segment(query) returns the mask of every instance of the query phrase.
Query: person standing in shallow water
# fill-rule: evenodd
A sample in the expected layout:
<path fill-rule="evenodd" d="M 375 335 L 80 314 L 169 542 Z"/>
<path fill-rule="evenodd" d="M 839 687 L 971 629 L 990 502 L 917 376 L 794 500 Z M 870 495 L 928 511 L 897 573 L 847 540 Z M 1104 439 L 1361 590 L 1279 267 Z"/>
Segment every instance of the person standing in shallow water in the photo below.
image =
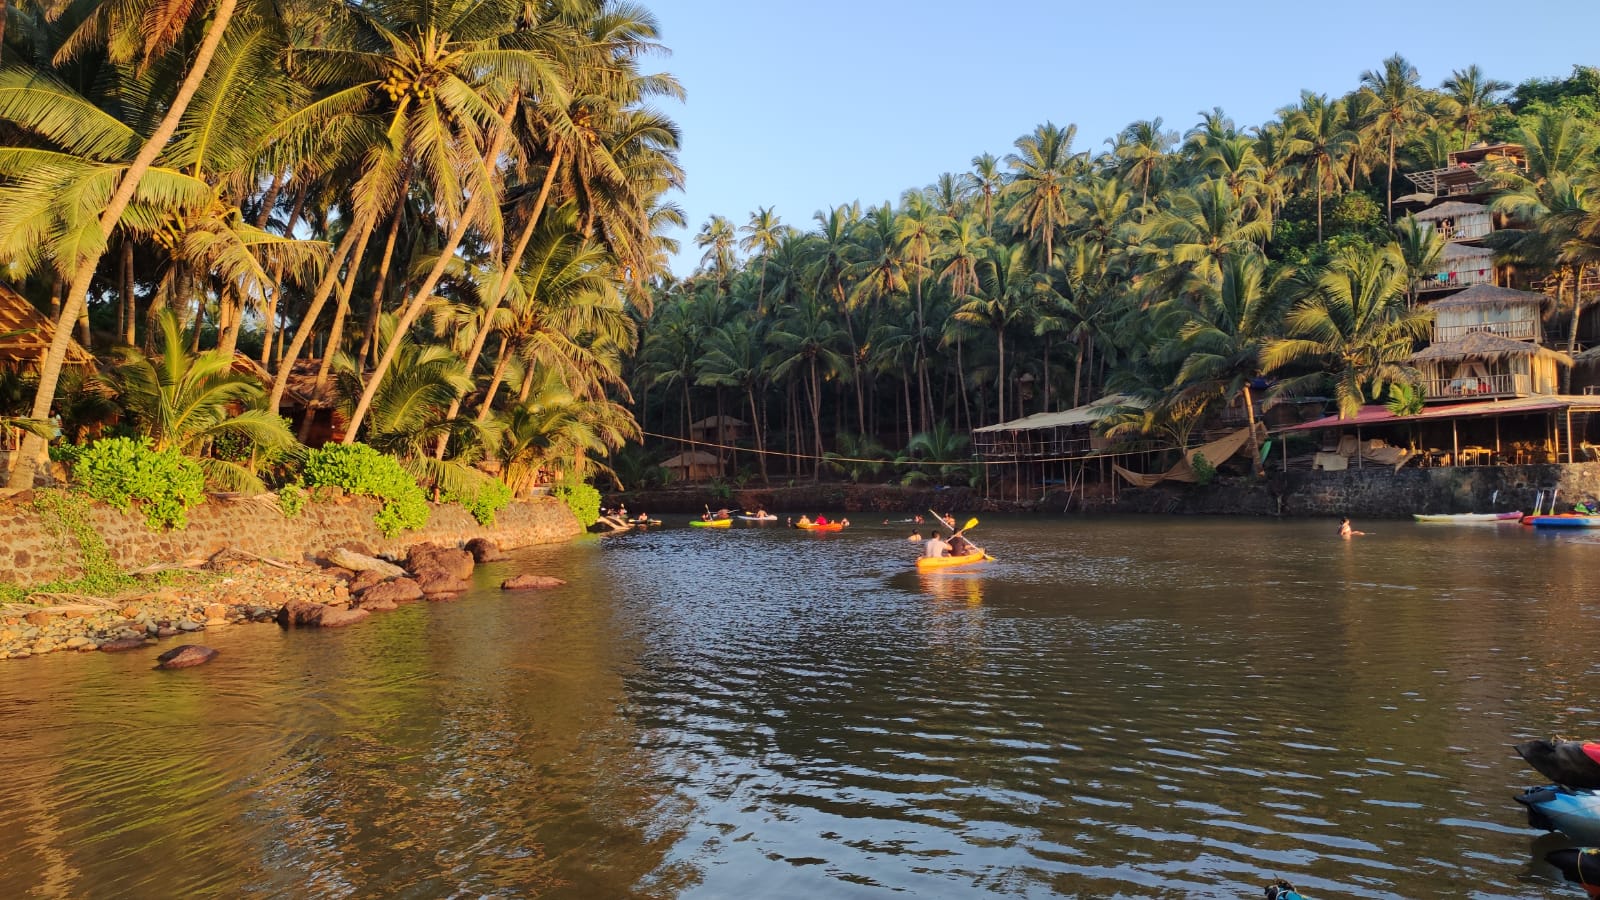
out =
<path fill-rule="evenodd" d="M 1365 532 L 1354 530 L 1348 517 L 1343 517 L 1341 521 L 1339 529 L 1339 536 L 1344 539 L 1349 539 L 1355 536 L 1363 536 Z"/>

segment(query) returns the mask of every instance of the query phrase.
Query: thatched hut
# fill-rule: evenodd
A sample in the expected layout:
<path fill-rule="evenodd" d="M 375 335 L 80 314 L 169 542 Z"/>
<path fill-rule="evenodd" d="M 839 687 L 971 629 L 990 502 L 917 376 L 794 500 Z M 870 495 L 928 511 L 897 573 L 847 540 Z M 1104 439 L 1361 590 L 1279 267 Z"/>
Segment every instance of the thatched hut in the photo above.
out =
<path fill-rule="evenodd" d="M 0 368 L 26 372 L 36 372 L 41 367 L 55 333 L 54 323 L 9 286 L 0 284 Z M 68 344 L 65 366 L 94 369 L 95 359 L 75 339 Z"/>
<path fill-rule="evenodd" d="M 1440 300 L 1430 303 L 1427 308 L 1435 312 L 1432 340 L 1436 343 L 1453 342 L 1472 332 L 1491 332 L 1502 337 L 1538 342 L 1542 336 L 1542 316 L 1554 303 L 1547 294 L 1512 289 L 1488 284 L 1478 284 Z"/>
<path fill-rule="evenodd" d="M 662 462 L 660 465 L 667 470 L 675 480 L 690 481 L 705 481 L 718 477 L 722 474 L 720 464 L 716 456 L 702 451 L 687 451 Z"/>
<path fill-rule="evenodd" d="M 1508 338 L 1490 331 L 1474 331 L 1466 334 L 1458 340 L 1434 344 L 1413 355 L 1409 361 L 1421 370 L 1425 398 L 1430 401 L 1469 398 L 1499 398 L 1557 394 L 1557 366 L 1570 366 L 1573 360 L 1568 355 L 1544 348 L 1533 342 Z"/>

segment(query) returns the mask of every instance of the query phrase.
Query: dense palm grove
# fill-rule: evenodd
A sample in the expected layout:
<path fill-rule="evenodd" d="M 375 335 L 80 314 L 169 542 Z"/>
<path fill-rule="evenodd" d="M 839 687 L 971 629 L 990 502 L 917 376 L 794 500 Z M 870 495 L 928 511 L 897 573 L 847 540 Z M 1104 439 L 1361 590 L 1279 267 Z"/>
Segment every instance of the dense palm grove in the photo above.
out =
<path fill-rule="evenodd" d="M 12 485 L 30 485 L 44 419 L 58 413 L 68 439 L 124 430 L 207 460 L 213 485 L 245 488 L 292 476 L 299 446 L 281 414 L 293 380 L 342 411 L 346 443 L 359 440 L 402 460 L 424 485 L 448 491 L 475 477 L 482 461 L 517 488 L 544 471 L 579 473 L 636 433 L 622 375 L 669 245 L 657 235 L 682 217 L 665 195 L 680 184 L 676 126 L 652 104 L 682 95 L 676 81 L 643 65 L 659 48 L 655 19 L 641 6 L 610 0 L 361 0 L 349 3 L 133 0 L 122 3 L 7 3 L 0 87 L 0 251 L 7 280 L 59 323 L 51 353 L 25 383 L 7 375 L 2 422 L 31 432 Z M 109 363 L 94 377 L 61 366 L 72 333 L 91 343 Z"/>
<path fill-rule="evenodd" d="M 703 260 L 695 276 L 660 288 L 631 379 L 650 433 L 682 436 L 700 415 L 736 415 L 756 424 L 750 447 L 796 454 L 780 463 L 790 474 L 814 471 L 805 456 L 857 477 L 890 469 L 863 461 L 959 459 L 966 429 L 1122 393 L 1135 399 L 1107 420 L 1113 435 L 1186 446 L 1212 415 L 1231 403 L 1254 412 L 1260 393 L 1328 397 L 1349 414 L 1365 401 L 1415 402 L 1414 373 L 1404 362 L 1426 336 L 1430 319 L 1412 286 L 1440 260 L 1442 238 L 1408 218 L 1390 219 L 1390 201 L 1408 191 L 1402 172 L 1443 167 L 1449 153 L 1482 139 L 1527 145 L 1529 168 L 1497 172 L 1496 207 L 1519 225 L 1498 236 L 1498 253 L 1525 279 L 1566 275 L 1560 316 L 1593 302 L 1575 277 L 1586 263 L 1600 263 L 1600 70 L 1579 66 L 1568 79 L 1530 81 L 1513 89 L 1471 65 L 1433 89 L 1399 55 L 1362 74 L 1355 90 L 1337 99 L 1307 92 L 1264 125 L 1242 129 L 1218 108 L 1180 135 L 1158 119 L 1131 123 L 1098 153 L 1075 149 L 1075 128 L 1046 123 L 1019 138 L 1006 156 L 978 155 L 967 173 L 948 173 L 881 206 L 846 205 L 820 211 L 800 227 L 760 208 L 742 224 L 714 215 L 697 233 Z M 647 478 L 651 456 L 624 456 L 626 471 Z M 745 473 L 767 472 L 747 455 L 740 461 Z"/>

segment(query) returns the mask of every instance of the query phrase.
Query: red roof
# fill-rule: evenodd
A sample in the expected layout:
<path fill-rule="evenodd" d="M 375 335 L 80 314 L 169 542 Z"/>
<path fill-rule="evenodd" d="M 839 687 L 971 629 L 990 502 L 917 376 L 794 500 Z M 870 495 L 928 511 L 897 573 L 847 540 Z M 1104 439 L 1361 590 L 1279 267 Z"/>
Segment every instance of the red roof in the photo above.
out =
<path fill-rule="evenodd" d="M 1276 433 L 1306 431 L 1339 427 L 1356 427 L 1431 420 L 1529 413 L 1576 406 L 1600 410 L 1600 397 L 1556 396 L 1540 396 L 1497 401 L 1486 401 L 1426 406 L 1422 412 L 1414 416 L 1401 417 L 1395 415 L 1382 405 L 1365 405 L 1354 418 L 1341 418 L 1335 415 L 1277 429 Z"/>

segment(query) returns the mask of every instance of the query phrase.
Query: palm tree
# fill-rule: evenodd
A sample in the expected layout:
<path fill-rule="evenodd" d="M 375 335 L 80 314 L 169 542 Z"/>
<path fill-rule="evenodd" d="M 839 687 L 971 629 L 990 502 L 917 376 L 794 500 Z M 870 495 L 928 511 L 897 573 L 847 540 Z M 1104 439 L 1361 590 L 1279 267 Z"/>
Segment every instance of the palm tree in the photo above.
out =
<path fill-rule="evenodd" d="M 699 362 L 698 384 L 714 387 L 734 388 L 744 393 L 748 405 L 751 425 L 755 438 L 757 455 L 762 481 L 768 482 L 767 465 L 763 423 L 757 403 L 757 396 L 765 384 L 767 375 L 761 350 L 765 340 L 765 322 L 757 317 L 752 323 L 739 319 L 711 331 L 706 340 L 706 353 Z"/>
<path fill-rule="evenodd" d="M 721 290 L 726 294 L 731 273 L 736 263 L 735 250 L 737 239 L 735 228 L 727 218 L 719 215 L 712 215 L 694 238 L 696 246 L 706 250 L 701 260 L 701 267 L 714 275 Z"/>
<path fill-rule="evenodd" d="M 1419 85 L 1419 75 L 1416 68 L 1397 53 L 1384 60 L 1382 69 L 1363 72 L 1361 78 L 1362 90 L 1376 101 L 1377 114 L 1372 123 L 1372 130 L 1386 139 L 1388 160 L 1386 182 L 1388 219 L 1393 222 L 1393 177 L 1395 173 L 1397 148 L 1427 116 L 1426 95 Z"/>
<path fill-rule="evenodd" d="M 1167 155 L 1178 140 L 1177 132 L 1163 130 L 1163 119 L 1157 118 L 1135 121 L 1124 128 L 1113 143 L 1121 177 L 1139 186 L 1141 205 L 1148 202 L 1151 184 L 1157 172 L 1166 161 Z"/>
<path fill-rule="evenodd" d="M 846 360 L 841 348 L 841 335 L 819 302 L 805 302 L 791 309 L 789 314 L 777 322 L 769 333 L 767 341 L 772 350 L 763 362 L 775 380 L 783 380 L 797 374 L 806 389 L 810 407 L 816 459 L 820 460 L 824 452 L 820 417 L 822 376 L 836 377 L 846 369 Z"/>
<path fill-rule="evenodd" d="M 1344 126 L 1342 110 L 1343 104 L 1339 101 L 1330 102 L 1325 95 L 1302 91 L 1300 105 L 1289 111 L 1288 124 L 1297 140 L 1296 155 L 1304 166 L 1302 170 L 1316 191 L 1317 239 L 1320 244 L 1324 237 L 1324 196 L 1327 191 L 1337 191 L 1344 181 L 1343 163 L 1356 141 L 1356 135 Z"/>
<path fill-rule="evenodd" d="M 1413 383 L 1416 374 L 1403 364 L 1431 323 L 1432 311 L 1406 308 L 1407 268 L 1398 248 L 1393 245 L 1380 249 L 1346 251 L 1315 281 L 1306 280 L 1299 289 L 1300 298 L 1286 320 L 1289 337 L 1269 342 L 1261 358 L 1266 371 L 1279 371 L 1307 364 L 1317 371 L 1285 379 L 1278 387 L 1284 393 L 1303 392 L 1331 380 L 1341 417 L 1355 417 L 1366 399 L 1380 397 L 1389 383 Z"/>
<path fill-rule="evenodd" d="M 238 0 L 217 0 L 210 23 L 193 55 L 186 75 L 166 107 L 164 114 L 117 179 L 115 189 L 105 201 L 98 215 L 98 239 L 89 231 L 76 258 L 70 261 L 72 274 L 50 347 L 40 365 L 39 382 L 30 417 L 38 420 L 47 416 L 71 339 L 72 325 L 77 322 L 93 277 L 110 236 L 139 189 L 142 179 L 177 131 L 180 120 L 204 78 L 233 17 Z M 55 126 L 47 126 L 46 136 L 62 137 L 79 129 L 71 119 L 87 115 L 89 111 L 81 107 L 66 111 L 56 104 L 56 91 L 48 89 L 38 94 L 25 91 L 13 94 L 8 109 L 0 111 L 0 118 L 24 124 L 42 125 L 45 120 L 55 119 Z M 11 488 L 31 488 L 37 459 L 42 455 L 45 441 L 36 434 L 28 433 L 8 483 Z M 145 38 L 143 49 L 146 61 L 170 46 L 176 35 L 169 26 L 152 33 L 145 27 L 120 32 Z M 68 55 L 106 33 L 106 29 L 80 31 L 82 42 L 62 49 Z M 113 4 L 101 8 L 109 11 Z"/>
<path fill-rule="evenodd" d="M 1408 306 L 1415 306 L 1418 301 L 1418 288 L 1421 279 L 1437 270 L 1445 244 L 1443 236 L 1430 224 L 1425 224 L 1409 214 L 1394 225 L 1396 243 L 1406 267 Z"/>
<path fill-rule="evenodd" d="M 973 157 L 971 161 L 972 171 L 964 177 L 968 190 L 980 198 L 985 234 L 993 232 L 994 211 L 996 202 L 1007 183 L 1006 175 L 1000 169 L 998 160 L 991 154 L 985 153 Z"/>
<path fill-rule="evenodd" d="M 1477 64 L 1473 64 L 1464 69 L 1453 71 L 1451 77 L 1444 82 L 1441 87 L 1445 95 L 1445 108 L 1447 113 L 1463 133 L 1462 147 L 1470 147 L 1482 123 L 1499 105 L 1498 95 L 1512 88 L 1508 82 L 1487 78 Z"/>
<path fill-rule="evenodd" d="M 1220 286 L 1205 292 L 1177 330 L 1178 346 L 1184 360 L 1174 386 L 1181 392 L 1202 400 L 1214 398 L 1228 404 L 1242 395 L 1251 432 L 1252 459 L 1258 472 L 1262 471 L 1254 427 L 1256 420 L 1252 383 L 1262 375 L 1262 355 L 1269 342 L 1278 336 L 1282 321 L 1282 287 L 1287 269 L 1269 275 L 1266 261 L 1258 254 L 1237 254 L 1223 261 Z"/>
<path fill-rule="evenodd" d="M 965 302 L 951 315 L 955 321 L 994 334 L 998 356 L 997 373 L 997 421 L 1005 421 L 1010 412 L 1006 404 L 1006 334 L 1027 319 L 1040 296 L 1053 293 L 1046 278 L 1034 274 L 1027 264 L 1026 247 L 1016 245 L 1008 249 L 992 248 L 978 266 L 978 291 L 966 297 Z"/>
<path fill-rule="evenodd" d="M 739 231 L 745 235 L 739 242 L 739 248 L 747 253 L 758 255 L 761 261 L 760 273 L 758 284 L 757 308 L 763 315 L 765 310 L 766 269 L 768 257 L 777 247 L 783 223 L 771 207 L 760 207 L 751 214 L 748 224 L 739 227 Z"/>
<path fill-rule="evenodd" d="M 1071 151 L 1077 128 L 1074 124 L 1061 129 L 1049 121 L 1015 141 L 1016 152 L 1008 155 L 1005 161 L 1013 176 L 1004 190 L 1011 204 L 1008 217 L 1042 248 L 1039 258 L 1046 266 L 1053 257 L 1056 231 L 1069 220 L 1072 180 L 1083 165 L 1084 157 Z"/>
<path fill-rule="evenodd" d="M 258 407 L 265 394 L 256 377 L 234 370 L 235 358 L 215 351 L 194 355 L 187 349 L 180 325 L 171 310 L 162 310 L 156 319 L 161 353 L 153 358 L 134 347 L 121 348 L 108 380 L 135 427 L 158 451 L 172 449 L 198 459 L 209 480 L 227 490 L 260 491 L 265 488 L 249 464 L 215 457 L 210 450 L 218 439 L 230 437 L 241 439 L 251 448 L 250 461 L 255 460 L 255 450 L 281 455 L 294 452 L 298 445 L 283 419 Z"/>

